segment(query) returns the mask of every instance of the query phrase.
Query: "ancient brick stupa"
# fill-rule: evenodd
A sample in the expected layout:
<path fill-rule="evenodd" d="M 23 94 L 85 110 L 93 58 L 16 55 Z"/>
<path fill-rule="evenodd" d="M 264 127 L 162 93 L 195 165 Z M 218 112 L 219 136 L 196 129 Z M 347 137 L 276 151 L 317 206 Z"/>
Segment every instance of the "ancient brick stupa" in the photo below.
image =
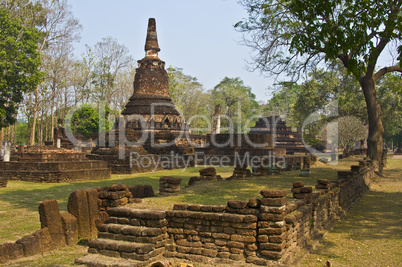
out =
<path fill-rule="evenodd" d="M 144 58 L 138 61 L 138 67 L 136 71 L 134 82 L 134 92 L 122 113 L 126 118 L 126 128 L 137 129 L 143 131 L 150 131 L 159 132 L 167 130 L 172 133 L 183 131 L 188 131 L 188 126 L 175 108 L 169 95 L 169 86 L 168 75 L 165 69 L 165 62 L 158 57 L 158 53 L 160 49 L 158 44 L 155 19 L 151 18 L 149 20 L 145 48 L 146 53 Z"/>
<path fill-rule="evenodd" d="M 168 155 L 186 156 L 194 154 L 194 149 L 189 145 L 184 133 L 188 133 L 189 126 L 180 115 L 176 109 L 169 95 L 169 86 L 168 75 L 165 69 L 165 62 L 158 57 L 158 53 L 160 50 L 157 39 L 155 19 L 150 18 L 149 21 L 145 46 L 145 57 L 138 61 L 139 66 L 137 67 L 133 84 L 134 90 L 133 94 L 126 105 L 121 117 L 117 123 L 115 129 L 106 133 L 105 144 L 105 148 L 101 145 L 97 146 L 88 157 L 92 159 L 100 159 L 108 161 L 108 166 L 112 168 L 112 173 L 131 173 L 145 171 L 149 171 L 161 167 L 153 164 L 142 164 L 149 167 L 133 165 L 129 158 L 134 153 L 146 157 L 158 157 Z M 124 144 L 120 143 L 122 134 L 125 135 L 123 139 L 129 141 Z M 123 148 L 126 156 L 122 159 L 121 154 Z M 108 141 L 114 139 L 113 143 Z M 170 166 L 168 163 L 164 166 Z"/>

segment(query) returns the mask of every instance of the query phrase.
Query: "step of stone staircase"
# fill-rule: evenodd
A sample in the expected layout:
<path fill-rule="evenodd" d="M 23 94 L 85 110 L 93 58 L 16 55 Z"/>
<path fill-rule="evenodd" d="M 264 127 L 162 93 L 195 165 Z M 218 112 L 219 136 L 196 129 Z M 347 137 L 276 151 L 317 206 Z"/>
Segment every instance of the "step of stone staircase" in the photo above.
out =
<path fill-rule="evenodd" d="M 105 224 L 98 227 L 99 232 L 107 232 L 117 234 L 129 235 L 133 236 L 152 237 L 158 236 L 162 234 L 166 233 L 166 229 L 162 228 L 149 227 L 139 226 L 131 226 L 127 225 L 110 223 L 111 224 Z"/>
<path fill-rule="evenodd" d="M 147 261 L 165 252 L 165 248 L 162 246 L 157 248 L 155 244 L 140 243 L 130 242 L 118 240 L 113 240 L 98 238 L 99 239 L 92 240 L 88 242 L 89 247 L 88 252 L 92 254 L 99 254 L 110 257 L 122 258 L 135 260 L 140 261 Z"/>
<path fill-rule="evenodd" d="M 149 263 L 164 255 L 162 254 L 166 252 L 165 245 L 170 242 L 166 227 L 167 223 L 165 212 L 153 210 L 144 210 L 125 208 L 111 208 L 107 211 L 110 216 L 106 223 L 98 227 L 98 239 L 88 241 L 88 251 L 89 255 L 77 259 L 75 263 L 98 267 L 109 266 L 144 266 L 145 262 Z"/>
<path fill-rule="evenodd" d="M 155 260 L 153 258 L 152 261 L 139 261 L 127 259 L 111 257 L 106 256 L 98 254 L 89 254 L 82 257 L 76 259 L 75 262 L 77 264 L 84 265 L 92 267 L 134 267 L 147 266 L 152 262 Z"/>
<path fill-rule="evenodd" d="M 112 240 L 100 238 L 94 240 L 90 240 L 88 243 L 89 248 L 93 251 L 93 249 L 98 250 L 100 254 L 104 254 L 101 252 L 105 251 L 112 252 L 109 254 L 120 254 L 124 252 L 128 253 L 147 254 L 155 248 L 155 244 L 140 243 L 130 242 L 118 240 Z M 111 253 L 116 252 L 118 253 Z"/>
<path fill-rule="evenodd" d="M 164 245 L 168 238 L 167 229 L 166 227 L 159 228 L 139 226 L 134 226 L 118 224 L 105 224 L 98 227 L 99 231 L 98 234 L 98 238 L 126 241 L 140 243 L 144 243 L 155 244 L 156 248 Z"/>

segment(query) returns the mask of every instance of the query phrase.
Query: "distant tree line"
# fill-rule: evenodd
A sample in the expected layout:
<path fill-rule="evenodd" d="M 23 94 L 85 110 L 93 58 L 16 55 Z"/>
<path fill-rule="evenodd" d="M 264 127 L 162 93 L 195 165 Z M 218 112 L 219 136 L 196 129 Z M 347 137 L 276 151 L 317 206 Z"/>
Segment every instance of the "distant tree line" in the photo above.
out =
<path fill-rule="evenodd" d="M 372 148 L 370 155 L 373 159 L 383 135 L 386 142 L 401 143 L 401 76 L 394 74 L 401 71 L 399 64 L 385 69 L 381 69 L 374 73 L 378 57 L 387 43 L 394 41 L 398 44 L 398 63 L 402 50 L 399 45 L 400 29 L 394 25 L 400 25 L 400 1 L 386 3 L 371 1 L 356 4 L 346 3 L 350 9 L 338 9 L 338 4 L 324 5 L 318 0 L 306 6 L 311 12 L 326 12 L 334 15 L 337 23 L 327 24 L 319 13 L 315 18 L 307 16 L 301 7 L 307 4 L 302 1 L 285 2 L 258 0 L 242 0 L 250 15 L 248 20 L 239 22 L 235 27 L 245 33 L 245 42 L 257 51 L 253 60 L 255 68 L 269 74 L 277 75 L 284 73 L 300 77 L 304 70 L 309 75 L 303 80 L 292 80 L 276 84 L 272 98 L 263 104 L 257 102 L 251 88 L 238 77 L 225 77 L 213 88 L 204 88 L 197 78 L 187 75 L 178 67 L 168 67 L 171 99 L 184 116 L 196 133 L 206 133 L 216 105 L 221 105 L 223 132 L 246 132 L 259 116 L 278 114 L 285 116 L 289 126 L 300 127 L 308 115 L 335 100 L 339 102 L 339 116 L 353 116 L 369 126 L 369 137 Z M 77 58 L 73 53 L 73 42 L 79 40 L 82 27 L 72 13 L 66 0 L 2 0 L 0 4 L 1 33 L 0 74 L 0 141 L 3 133 L 15 143 L 40 144 L 53 139 L 53 129 L 56 125 L 57 118 L 64 118 L 71 108 L 84 105 L 76 115 L 75 130 L 86 134 L 97 129 L 95 117 L 99 105 L 106 106 L 111 115 L 119 115 L 132 93 L 135 70 L 134 61 L 127 48 L 111 37 L 103 38 L 93 46 L 87 46 L 85 53 Z M 372 10 L 374 19 L 349 16 L 349 12 Z M 312 143 L 319 134 L 320 125 L 310 125 L 309 131 Z M 11 63 L 10 59 L 5 57 L 3 53 L 19 55 L 19 61 Z M 350 33 L 342 31 L 351 23 L 359 26 Z M 335 34 L 338 29 L 339 36 L 344 36 L 346 40 L 337 40 Z M 381 46 L 374 42 L 369 38 L 377 38 Z M 373 85 L 366 85 L 367 80 L 374 81 Z M 318 6 L 323 6 L 323 10 L 313 10 Z M 19 45 L 9 46 L 10 40 Z M 326 65 L 317 64 L 325 59 Z M 10 64 L 21 67 L 12 69 Z M 16 51 L 7 51 L 12 46 Z M 315 23 L 322 26 L 314 28 Z M 358 12 L 363 16 L 367 12 Z M 227 118 L 232 119 L 232 126 Z M 10 81 L 17 82 L 11 86 Z"/>

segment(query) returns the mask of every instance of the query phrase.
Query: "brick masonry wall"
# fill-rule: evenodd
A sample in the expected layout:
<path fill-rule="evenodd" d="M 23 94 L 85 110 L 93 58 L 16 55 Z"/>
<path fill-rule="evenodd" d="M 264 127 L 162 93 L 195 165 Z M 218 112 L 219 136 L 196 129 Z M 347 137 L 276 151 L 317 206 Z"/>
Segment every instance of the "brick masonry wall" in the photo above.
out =
<path fill-rule="evenodd" d="M 288 202 L 286 196 L 287 190 L 261 190 L 262 198 L 245 201 L 229 201 L 227 206 L 220 206 L 176 204 L 172 211 L 166 211 L 166 218 L 168 222 L 167 231 L 172 242 L 166 248 L 165 257 L 175 257 L 195 261 L 207 262 L 206 258 L 217 258 L 221 260 L 238 260 L 261 265 L 265 265 L 274 261 L 291 262 L 300 256 L 302 249 L 309 246 L 314 240 L 318 240 L 326 231 L 330 230 L 335 222 L 345 215 L 347 210 L 367 192 L 374 173 L 373 166 L 361 166 L 348 174 L 346 179 L 342 171 L 338 180 L 319 180 L 314 191 L 310 188 L 300 184 L 299 190 L 295 190 L 297 198 Z"/>
<path fill-rule="evenodd" d="M 373 166 L 352 166 L 353 171 L 347 172 L 342 171 L 338 172 L 338 178 L 336 181 L 318 180 L 322 182 L 317 184 L 318 192 L 309 194 L 305 194 L 305 198 L 294 202 L 287 206 L 287 214 L 285 218 L 286 224 L 286 242 L 285 251 L 283 259 L 289 261 L 299 256 L 299 252 L 304 248 L 309 246 L 313 240 L 321 238 L 324 233 L 332 228 L 334 222 L 345 216 L 346 212 L 369 190 L 369 186 L 374 175 L 374 170 Z M 326 183 L 327 189 L 323 188 L 323 183 Z"/>
<path fill-rule="evenodd" d="M 33 182 L 38 182 L 55 183 L 88 180 L 110 179 L 111 175 L 110 169 L 107 168 L 107 162 L 95 161 L 85 160 L 87 161 L 67 162 L 69 161 L 57 162 L 41 162 L 37 163 L 25 162 L 0 162 L 0 169 L 2 169 L 0 176 L 0 178 L 5 178 L 9 180 L 17 180 Z"/>
<path fill-rule="evenodd" d="M 287 190 L 264 189 L 260 192 L 262 199 L 253 198 L 248 201 L 233 200 L 228 202 L 226 206 L 175 204 L 172 210 L 161 211 L 143 210 L 136 210 L 128 208 L 107 208 L 117 199 L 130 197 L 129 189 L 123 185 L 114 185 L 110 187 L 75 191 L 69 196 L 69 213 L 59 215 L 56 201 L 45 201 L 40 208 L 42 226 L 41 230 L 14 243 L 0 244 L 0 263 L 17 258 L 37 254 L 58 247 L 75 243 L 79 233 L 88 233 L 91 239 L 99 230 L 101 234 L 100 238 L 118 237 L 122 240 L 135 240 L 139 238 L 137 232 L 124 232 L 125 225 L 144 227 L 141 231 L 156 231 L 149 235 L 153 238 L 145 241 L 153 244 L 152 249 L 139 253 L 145 260 L 163 252 L 165 257 L 177 257 L 199 262 L 208 262 L 212 259 L 224 261 L 232 260 L 264 265 L 277 261 L 289 263 L 302 254 L 302 249 L 309 246 L 312 241 L 319 238 L 330 229 L 335 221 L 344 216 L 348 209 L 368 191 L 374 172 L 373 166 L 369 163 L 360 163 L 359 166 L 352 166 L 350 172 L 338 172 L 338 179 L 333 181 L 327 180 L 318 180 L 314 193 L 311 187 L 305 187 L 302 182 L 294 182 L 292 190 L 295 199 L 287 199 Z M 115 251 L 111 255 L 137 259 L 135 254 L 126 255 L 121 251 Z M 91 249 L 98 253 L 111 253 L 99 250 L 98 241 L 93 241 Z M 101 213 L 106 213 L 103 219 L 110 226 L 105 226 L 97 221 Z M 162 230 L 149 229 L 145 227 L 158 228 Z M 85 225 L 89 230 L 82 231 Z M 124 205 L 124 201 L 115 206 Z M 50 222 L 56 218 L 57 223 Z M 56 223 L 59 227 L 53 227 Z M 107 207 L 102 206 L 106 203 Z"/>

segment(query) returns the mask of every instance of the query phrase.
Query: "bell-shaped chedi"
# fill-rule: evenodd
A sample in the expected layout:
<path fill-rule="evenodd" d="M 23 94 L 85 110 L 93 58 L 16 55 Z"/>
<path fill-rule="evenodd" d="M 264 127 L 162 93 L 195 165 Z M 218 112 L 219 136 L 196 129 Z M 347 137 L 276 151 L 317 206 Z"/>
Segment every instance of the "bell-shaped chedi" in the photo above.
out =
<path fill-rule="evenodd" d="M 149 18 L 145 49 L 145 57 L 138 61 L 138 67 L 136 71 L 134 82 L 134 92 L 122 113 L 127 117 L 126 127 L 134 129 L 141 129 L 143 130 L 152 128 L 153 131 L 168 130 L 175 132 L 189 129 L 174 106 L 169 95 L 169 86 L 168 75 L 165 69 L 165 62 L 158 57 L 158 53 L 160 49 L 158 44 L 155 19 Z"/>

